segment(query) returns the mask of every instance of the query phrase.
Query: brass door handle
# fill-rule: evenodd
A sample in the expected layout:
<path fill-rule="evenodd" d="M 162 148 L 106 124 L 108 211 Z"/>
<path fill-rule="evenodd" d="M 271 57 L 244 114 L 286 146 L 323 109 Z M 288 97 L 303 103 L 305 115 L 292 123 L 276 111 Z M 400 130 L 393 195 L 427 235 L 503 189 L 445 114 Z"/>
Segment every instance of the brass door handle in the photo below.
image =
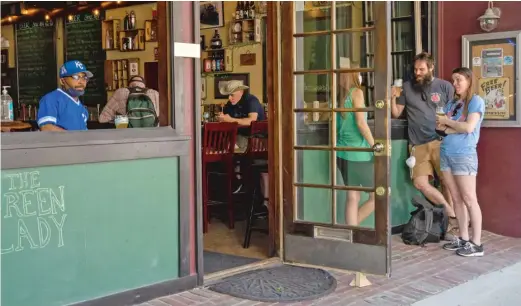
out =
<path fill-rule="evenodd" d="M 375 143 L 372 148 L 374 152 L 380 153 L 383 152 L 384 148 L 384 144 L 380 143 Z"/>

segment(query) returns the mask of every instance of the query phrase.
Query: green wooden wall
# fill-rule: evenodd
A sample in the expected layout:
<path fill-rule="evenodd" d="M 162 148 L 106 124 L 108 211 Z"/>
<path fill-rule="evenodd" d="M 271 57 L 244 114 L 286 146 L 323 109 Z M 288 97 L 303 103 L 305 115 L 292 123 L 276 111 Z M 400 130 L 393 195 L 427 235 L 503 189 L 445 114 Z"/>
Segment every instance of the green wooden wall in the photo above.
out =
<path fill-rule="evenodd" d="M 51 306 L 83 301 L 155 283 L 177 278 L 179 262 L 179 172 L 177 158 L 158 158 L 127 161 L 21 169 L 2 171 L 1 238 L 1 292 L 1 306 Z"/>

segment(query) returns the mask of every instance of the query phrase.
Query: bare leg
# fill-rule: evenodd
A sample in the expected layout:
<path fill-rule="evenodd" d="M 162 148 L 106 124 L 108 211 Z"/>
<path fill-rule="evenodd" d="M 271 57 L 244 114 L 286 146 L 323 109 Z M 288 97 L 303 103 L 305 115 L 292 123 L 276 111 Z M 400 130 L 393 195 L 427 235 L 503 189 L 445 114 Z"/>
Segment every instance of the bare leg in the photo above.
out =
<path fill-rule="evenodd" d="M 369 196 L 368 200 L 363 203 L 358 209 L 358 224 L 362 223 L 362 222 L 374 212 L 375 208 L 375 196 L 374 192 L 373 192 L 369 194 Z"/>
<path fill-rule="evenodd" d="M 358 225 L 358 207 L 360 199 L 360 191 L 355 191 L 349 190 L 351 191 L 347 191 L 346 208 L 345 214 L 347 226 L 348 225 L 354 226 Z"/>
<path fill-rule="evenodd" d="M 468 176 L 454 176 L 457 185 L 459 190 L 464 204 L 468 210 L 470 216 L 470 220 L 472 224 L 472 242 L 477 245 L 481 245 L 482 216 L 481 210 L 477 200 L 476 187 L 476 176 Z M 469 227 L 467 222 L 463 224 L 459 222 L 460 232 L 463 226 L 467 232 Z"/>
<path fill-rule="evenodd" d="M 454 210 L 448 203 L 441 192 L 429 183 L 428 176 L 420 176 L 415 178 L 413 182 L 415 187 L 426 197 L 433 203 L 440 204 L 444 205 L 446 211 L 449 217 L 455 217 L 455 213 Z"/>
<path fill-rule="evenodd" d="M 268 199 L 269 197 L 269 177 L 268 173 L 261 173 L 261 186 L 264 199 Z M 268 201 L 266 200 L 264 200 L 264 205 L 267 206 L 268 206 Z"/>
<path fill-rule="evenodd" d="M 452 198 L 458 222 L 459 230 L 461 238 L 467 241 L 469 240 L 468 225 L 468 220 L 469 218 L 467 209 L 460 194 L 459 189 L 454 177 L 450 171 L 444 171 L 443 174 L 445 183 L 449 190 Z"/>

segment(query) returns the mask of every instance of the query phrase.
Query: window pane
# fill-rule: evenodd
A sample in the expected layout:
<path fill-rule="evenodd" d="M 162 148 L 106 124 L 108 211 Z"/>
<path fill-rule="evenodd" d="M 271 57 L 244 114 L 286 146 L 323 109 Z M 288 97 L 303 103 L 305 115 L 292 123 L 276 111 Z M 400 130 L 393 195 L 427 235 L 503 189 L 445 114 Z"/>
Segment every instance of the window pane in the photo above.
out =
<path fill-rule="evenodd" d="M 361 227 L 375 229 L 375 224 L 374 213 L 375 209 L 374 202 L 374 193 L 370 194 L 365 192 L 337 190 L 336 193 L 337 212 L 336 217 L 337 218 L 336 223 L 346 225 L 358 226 Z"/>
<path fill-rule="evenodd" d="M 295 56 L 296 62 L 295 71 L 330 69 L 331 65 L 331 50 L 330 45 L 331 39 L 331 35 L 318 35 L 318 36 L 296 37 L 296 52 Z"/>
<path fill-rule="evenodd" d="M 327 1 L 295 1 L 296 20 L 296 24 L 295 33 L 311 32 L 318 31 L 323 31 L 330 30 L 331 20 L 330 9 L 331 11 L 331 2 Z"/>
<path fill-rule="evenodd" d="M 330 75 L 326 74 L 307 74 L 305 75 L 296 75 L 294 80 L 295 88 L 295 98 L 296 96 L 295 108 L 313 107 L 313 102 L 318 100 L 320 108 L 331 108 L 330 89 Z"/>
<path fill-rule="evenodd" d="M 393 18 L 409 16 L 413 15 L 413 2 L 411 1 L 393 1 L 392 12 L 392 16 Z"/>
<path fill-rule="evenodd" d="M 298 146 L 328 146 L 331 144 L 330 135 L 330 119 L 331 113 L 327 112 L 310 112 L 308 113 L 295 113 L 296 138 L 295 143 Z M 319 119 L 316 121 L 313 119 Z"/>
<path fill-rule="evenodd" d="M 325 223 L 332 223 L 332 189 L 331 189 L 300 187 L 296 187 L 296 215 L 298 220 L 303 221 Z"/>
<path fill-rule="evenodd" d="M 336 1 L 336 29 L 340 29 L 357 28 L 363 27 L 364 12 L 363 9 L 363 2 L 359 1 Z"/>
<path fill-rule="evenodd" d="M 296 176 L 295 178 L 296 182 L 301 183 L 313 184 L 330 185 L 331 183 L 331 170 L 330 172 L 331 164 L 330 162 L 331 158 L 331 151 L 307 150 L 296 150 L 295 153 L 296 166 L 295 171 Z"/>
<path fill-rule="evenodd" d="M 353 32 L 336 34 L 337 64 L 337 68 L 370 68 L 374 67 L 374 34 L 371 30 L 370 32 Z"/>

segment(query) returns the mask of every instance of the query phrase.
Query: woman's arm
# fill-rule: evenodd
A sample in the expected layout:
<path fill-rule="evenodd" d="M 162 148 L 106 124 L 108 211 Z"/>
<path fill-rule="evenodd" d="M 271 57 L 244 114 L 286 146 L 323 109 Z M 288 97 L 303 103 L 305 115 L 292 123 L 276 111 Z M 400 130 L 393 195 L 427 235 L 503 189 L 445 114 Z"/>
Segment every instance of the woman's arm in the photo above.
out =
<path fill-rule="evenodd" d="M 484 112 L 484 103 L 482 99 L 478 96 L 474 96 L 469 103 L 468 108 L 468 113 L 467 117 L 465 121 L 458 121 L 452 120 L 447 117 L 438 117 L 438 123 L 446 126 L 452 129 L 458 133 L 472 133 L 476 127 L 482 116 Z"/>
<path fill-rule="evenodd" d="M 367 123 L 366 116 L 366 112 L 355 112 L 355 118 L 357 126 L 362 136 L 364 137 L 371 147 L 374 145 L 374 139 L 371 131 Z M 353 108 L 365 108 L 364 96 L 362 90 L 356 89 L 352 92 Z"/>
<path fill-rule="evenodd" d="M 480 113 L 469 113 L 467 116 L 467 120 L 462 122 L 458 121 L 455 121 L 447 118 L 442 121 L 439 122 L 441 122 L 454 130 L 458 133 L 472 133 L 480 119 L 481 115 Z"/>

